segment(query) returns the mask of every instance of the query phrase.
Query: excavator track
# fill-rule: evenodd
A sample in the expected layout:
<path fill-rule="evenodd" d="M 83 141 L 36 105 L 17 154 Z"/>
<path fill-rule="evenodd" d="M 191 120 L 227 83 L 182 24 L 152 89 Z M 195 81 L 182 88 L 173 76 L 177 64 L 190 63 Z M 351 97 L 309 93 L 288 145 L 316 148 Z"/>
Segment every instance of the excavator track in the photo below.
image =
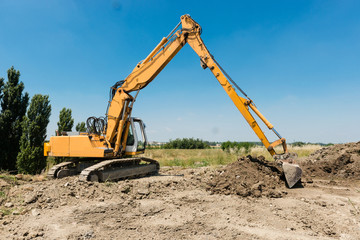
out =
<path fill-rule="evenodd" d="M 78 175 L 79 175 L 81 171 L 91 166 L 96 164 L 98 161 L 91 159 L 87 158 L 79 159 L 79 158 L 71 161 L 63 162 L 56 165 L 51 168 L 48 172 L 47 177 L 50 178 L 61 178 L 69 176 Z"/>
<path fill-rule="evenodd" d="M 142 158 L 132 158 L 114 159 L 102 161 L 96 164 L 81 171 L 79 178 L 83 181 L 97 181 L 101 182 L 110 181 L 126 178 L 137 177 L 157 173 L 159 169 L 159 164 L 156 160 L 140 157 Z M 142 160 L 146 164 L 140 164 Z"/>
<path fill-rule="evenodd" d="M 54 166 L 48 171 L 47 176 L 49 178 L 59 178 L 64 177 L 62 171 L 66 169 L 67 171 L 68 167 L 69 167 L 75 164 L 76 166 L 77 162 L 78 161 L 69 161 L 67 162 L 63 162 L 58 164 Z"/>

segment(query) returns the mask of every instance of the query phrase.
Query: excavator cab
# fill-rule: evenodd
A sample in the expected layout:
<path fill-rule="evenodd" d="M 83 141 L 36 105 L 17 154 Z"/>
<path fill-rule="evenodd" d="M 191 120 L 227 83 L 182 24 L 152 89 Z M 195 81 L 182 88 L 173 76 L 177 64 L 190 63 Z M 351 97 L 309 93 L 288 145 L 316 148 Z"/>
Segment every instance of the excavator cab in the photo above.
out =
<path fill-rule="evenodd" d="M 128 136 L 126 144 L 125 155 L 130 156 L 136 155 L 144 153 L 147 143 L 147 139 L 145 131 L 145 125 L 141 119 L 139 118 L 132 118 L 134 117 L 130 118 L 130 126 L 128 134 Z"/>

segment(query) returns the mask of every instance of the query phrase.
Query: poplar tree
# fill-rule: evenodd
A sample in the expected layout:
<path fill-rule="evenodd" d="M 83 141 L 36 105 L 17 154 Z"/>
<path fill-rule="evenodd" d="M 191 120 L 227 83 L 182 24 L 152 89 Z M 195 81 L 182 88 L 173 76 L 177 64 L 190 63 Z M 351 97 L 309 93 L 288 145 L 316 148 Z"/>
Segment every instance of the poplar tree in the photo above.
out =
<path fill-rule="evenodd" d="M 86 131 L 85 122 L 81 122 L 77 124 L 76 127 L 76 131 L 79 132 L 85 132 Z"/>
<path fill-rule="evenodd" d="M 72 110 L 64 107 L 60 112 L 59 117 L 59 122 L 57 123 L 58 129 L 57 131 L 60 136 L 64 131 L 72 131 L 72 128 L 74 124 L 74 120 L 72 117 Z M 55 163 L 57 164 L 66 160 L 68 158 L 60 157 L 56 157 L 55 159 Z"/>
<path fill-rule="evenodd" d="M 28 93 L 23 93 L 24 87 L 24 83 L 19 81 L 20 76 L 20 72 L 11 67 L 7 72 L 8 81 L 5 84 L 2 78 L 0 82 L 1 97 L 0 102 L 1 109 L 0 116 L 0 137 L 1 141 L 0 148 L 0 169 L 12 170 L 16 170 L 16 160 L 19 150 L 19 143 L 22 132 L 22 128 L 21 123 L 25 114 L 29 99 Z"/>
<path fill-rule="evenodd" d="M 60 111 L 59 118 L 59 122 L 57 123 L 58 127 L 58 133 L 61 135 L 62 132 L 65 131 L 71 131 L 74 124 L 74 120 L 72 117 L 72 110 L 70 109 L 64 108 Z"/>
<path fill-rule="evenodd" d="M 46 138 L 46 131 L 51 113 L 51 107 L 48 95 L 35 94 L 31 100 L 30 106 L 24 119 L 22 125 L 22 135 L 20 141 L 20 151 L 17 158 L 17 167 L 19 172 L 33 174 L 40 173 L 42 169 L 46 168 L 46 158 L 44 155 L 44 150 L 43 145 Z"/>

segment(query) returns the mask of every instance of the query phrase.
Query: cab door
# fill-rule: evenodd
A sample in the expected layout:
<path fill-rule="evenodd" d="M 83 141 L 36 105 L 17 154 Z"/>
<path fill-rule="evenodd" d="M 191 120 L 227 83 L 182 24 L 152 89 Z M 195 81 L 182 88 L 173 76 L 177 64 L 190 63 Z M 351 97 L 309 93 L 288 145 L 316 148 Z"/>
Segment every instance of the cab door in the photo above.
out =
<path fill-rule="evenodd" d="M 125 155 L 135 155 L 144 153 L 147 143 L 147 139 L 145 131 L 145 126 L 143 122 L 140 118 L 131 118 L 130 121 L 130 125 L 125 152 Z"/>

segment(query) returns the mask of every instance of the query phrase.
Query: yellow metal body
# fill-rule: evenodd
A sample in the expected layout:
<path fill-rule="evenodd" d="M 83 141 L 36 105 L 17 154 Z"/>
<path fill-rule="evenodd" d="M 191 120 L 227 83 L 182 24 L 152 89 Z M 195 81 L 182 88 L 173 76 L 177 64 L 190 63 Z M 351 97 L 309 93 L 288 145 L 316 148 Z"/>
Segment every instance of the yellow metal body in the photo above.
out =
<path fill-rule="evenodd" d="M 99 158 L 110 157 L 114 154 L 108 150 L 108 152 L 104 151 L 107 148 L 104 148 L 104 138 L 94 137 L 90 140 L 89 136 L 83 135 L 78 135 L 76 136 L 61 136 L 51 137 L 49 143 L 45 143 L 44 151 L 47 153 L 45 155 L 57 157 L 95 157 Z"/>
<path fill-rule="evenodd" d="M 181 49 L 187 42 L 199 56 L 202 64 L 204 68 L 208 67 L 260 140 L 272 155 L 276 154 L 274 150 L 275 145 L 283 144 L 284 152 L 287 152 L 286 143 L 285 139 L 281 138 L 273 143 L 270 143 L 267 138 L 250 112 L 249 108 L 266 124 L 269 129 L 273 129 L 273 125 L 260 113 L 251 100 L 238 96 L 234 88 L 215 61 L 202 40 L 200 36 L 201 32 L 201 27 L 188 14 L 181 17 L 181 28 L 173 34 L 171 33 L 168 38 L 163 38 L 153 51 L 141 62 L 138 64 L 125 80 L 122 86 L 117 88 L 112 100 L 111 100 L 107 114 L 108 119 L 106 129 L 104 129 L 104 137 L 100 136 L 59 136 L 51 137 L 50 142 L 44 146 L 45 155 L 54 156 L 83 157 L 91 157 L 108 158 L 111 150 L 111 157 L 120 157 L 126 155 L 133 155 L 141 153 L 143 151 L 126 153 L 125 149 L 130 125 L 129 120 L 135 98 L 129 94 L 135 91 L 139 91 L 148 85 L 162 70 Z"/>

